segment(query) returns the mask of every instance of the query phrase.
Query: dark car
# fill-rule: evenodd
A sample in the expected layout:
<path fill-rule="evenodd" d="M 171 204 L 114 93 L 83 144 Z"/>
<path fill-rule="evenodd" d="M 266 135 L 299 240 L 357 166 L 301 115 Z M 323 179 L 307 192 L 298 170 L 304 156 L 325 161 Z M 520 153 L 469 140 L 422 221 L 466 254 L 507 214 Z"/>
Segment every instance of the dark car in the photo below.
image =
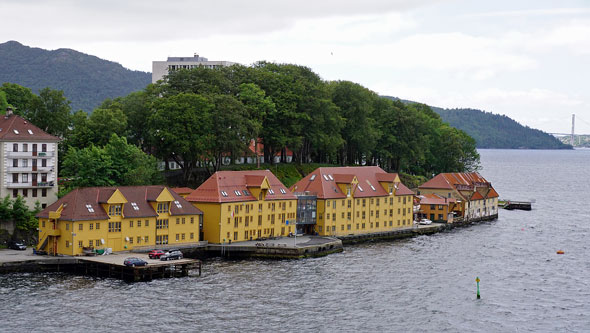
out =
<path fill-rule="evenodd" d="M 133 267 L 138 266 L 145 266 L 149 264 L 144 260 L 134 257 L 128 257 L 130 258 L 126 258 L 124 262 L 124 265 Z"/>
<path fill-rule="evenodd" d="M 150 259 L 159 259 L 165 252 L 162 250 L 151 250 L 148 255 Z"/>
<path fill-rule="evenodd" d="M 160 260 L 165 260 L 165 261 L 169 260 L 178 259 L 182 259 L 183 257 L 183 255 L 181 251 L 177 250 L 171 250 L 160 256 Z"/>
<path fill-rule="evenodd" d="M 16 250 L 26 250 L 26 245 L 22 244 L 24 243 L 16 242 L 11 242 L 8 244 L 8 248 Z"/>

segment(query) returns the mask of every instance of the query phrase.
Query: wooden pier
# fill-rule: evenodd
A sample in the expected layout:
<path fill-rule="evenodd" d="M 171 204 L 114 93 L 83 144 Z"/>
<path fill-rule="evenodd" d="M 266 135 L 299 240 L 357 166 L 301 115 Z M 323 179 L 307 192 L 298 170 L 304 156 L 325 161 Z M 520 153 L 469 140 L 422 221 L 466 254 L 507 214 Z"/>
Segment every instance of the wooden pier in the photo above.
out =
<path fill-rule="evenodd" d="M 148 260 L 148 265 L 132 267 L 123 265 L 124 258 L 129 256 L 129 253 L 124 253 L 105 256 L 89 257 L 67 257 L 35 256 L 17 261 L 10 261 L 2 262 L 0 259 L 0 273 L 31 272 L 61 272 L 92 277 L 112 278 L 124 280 L 129 282 L 150 281 L 154 279 L 166 278 L 183 277 L 193 274 L 197 276 L 201 276 L 202 264 L 200 260 L 184 258 L 185 259 L 166 261 L 152 260 Z"/>

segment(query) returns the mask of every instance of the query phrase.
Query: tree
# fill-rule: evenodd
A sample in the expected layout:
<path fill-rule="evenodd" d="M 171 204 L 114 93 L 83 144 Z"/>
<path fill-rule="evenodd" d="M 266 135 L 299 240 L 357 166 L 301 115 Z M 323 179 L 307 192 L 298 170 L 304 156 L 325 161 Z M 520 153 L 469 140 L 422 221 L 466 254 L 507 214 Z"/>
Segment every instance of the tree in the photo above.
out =
<path fill-rule="evenodd" d="M 119 102 L 110 100 L 105 100 L 99 108 L 95 109 L 88 119 L 86 125 L 90 134 L 92 135 L 92 141 L 95 145 L 104 146 L 110 139 L 113 134 L 120 136 L 124 136 L 127 128 L 127 119 L 122 110 L 122 106 Z"/>
<path fill-rule="evenodd" d="M 120 137 L 114 133 L 108 143 L 104 148 L 105 152 L 110 158 L 112 162 L 113 174 L 113 181 L 118 185 L 148 185 L 162 183 L 163 179 L 161 174 L 158 169 L 157 164 L 157 160 L 152 156 L 146 154 L 138 147 L 132 144 L 128 144 L 126 137 Z"/>
<path fill-rule="evenodd" d="M 155 149 L 157 156 L 165 160 L 172 159 L 183 169 L 183 178 L 186 183 L 191 179 L 193 171 L 197 164 L 206 165 L 210 160 L 211 154 L 209 150 L 213 142 L 212 120 L 211 113 L 214 106 L 209 100 L 202 96 L 191 93 L 182 93 L 161 98 L 154 102 L 154 113 L 149 117 L 148 126 L 150 132 L 151 144 Z"/>
<path fill-rule="evenodd" d="M 30 89 L 13 83 L 5 82 L 0 88 L 5 94 L 7 103 L 14 109 L 15 114 L 24 115 L 30 108 L 34 100 L 38 98 Z M 3 107 L 2 111 L 6 109 Z"/>
<path fill-rule="evenodd" d="M 104 186 L 112 186 L 117 184 L 113 178 L 114 171 L 113 168 L 113 162 L 110 156 L 102 148 L 92 145 L 83 149 L 71 147 L 64 158 L 62 166 L 62 174 L 66 177 L 73 178 L 69 184 L 71 188 L 81 187 Z"/>
<path fill-rule="evenodd" d="M 62 90 L 52 90 L 49 88 L 43 88 L 39 94 L 39 98 L 34 98 L 31 103 L 31 107 L 25 111 L 25 117 L 38 127 L 48 133 L 62 138 L 66 136 L 69 127 L 71 123 L 70 107 L 70 103 L 65 97 Z"/>

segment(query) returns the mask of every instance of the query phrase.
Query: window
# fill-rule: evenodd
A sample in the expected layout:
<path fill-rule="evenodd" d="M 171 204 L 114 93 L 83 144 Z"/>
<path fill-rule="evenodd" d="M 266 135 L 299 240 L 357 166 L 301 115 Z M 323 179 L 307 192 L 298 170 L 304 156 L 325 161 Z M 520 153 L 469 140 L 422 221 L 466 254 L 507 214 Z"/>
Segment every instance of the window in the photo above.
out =
<path fill-rule="evenodd" d="M 13 159 L 13 167 L 18 167 L 18 159 Z"/>
<path fill-rule="evenodd" d="M 47 152 L 47 144 L 42 144 L 42 152 Z"/>
<path fill-rule="evenodd" d="M 145 236 L 144 238 L 144 242 L 147 243 L 149 243 L 149 236 Z"/>
<path fill-rule="evenodd" d="M 13 145 L 13 152 L 18 152 L 18 145 L 19 144 L 15 143 Z"/>
<path fill-rule="evenodd" d="M 18 195 L 18 189 L 13 189 L 13 197 L 15 197 L 15 199 Z"/>
<path fill-rule="evenodd" d="M 22 181 L 23 183 L 27 183 L 28 181 L 28 175 L 27 173 L 23 173 L 22 176 Z"/>
<path fill-rule="evenodd" d="M 176 241 L 179 241 L 180 240 L 180 236 L 177 232 L 176 237 Z"/>
<path fill-rule="evenodd" d="M 233 240 L 236 241 L 238 240 L 238 232 L 234 232 Z"/>
<path fill-rule="evenodd" d="M 182 224 L 185 224 L 185 217 L 182 217 Z"/>
<path fill-rule="evenodd" d="M 110 205 L 109 208 L 109 216 L 120 216 L 121 214 L 121 210 L 122 206 L 121 204 L 117 204 L 115 205 Z"/>
<path fill-rule="evenodd" d="M 23 144 L 23 152 L 27 152 L 28 150 L 28 144 Z"/>
<path fill-rule="evenodd" d="M 132 244 L 133 244 L 133 239 L 134 241 L 133 237 L 129 237 L 129 243 Z"/>
<path fill-rule="evenodd" d="M 157 213 L 167 213 L 168 211 L 168 204 L 167 202 L 165 203 L 158 203 L 157 208 Z"/>
<path fill-rule="evenodd" d="M 191 232 L 190 235 L 190 239 L 194 239 L 194 233 Z"/>
<path fill-rule="evenodd" d="M 129 223 L 129 227 L 132 228 L 133 226 L 133 220 L 130 220 Z"/>
<path fill-rule="evenodd" d="M 100 223 L 97 222 L 96 225 L 96 229 L 99 230 L 100 228 Z"/>
<path fill-rule="evenodd" d="M 139 236 L 137 236 L 136 241 L 139 245 L 141 242 L 141 237 Z"/>
<path fill-rule="evenodd" d="M 181 240 L 185 240 L 185 233 L 182 233 L 181 236 Z"/>
<path fill-rule="evenodd" d="M 176 224 L 179 225 L 180 223 L 180 218 L 176 218 Z"/>
<path fill-rule="evenodd" d="M 93 247 L 93 240 L 89 240 L 89 247 Z"/>
<path fill-rule="evenodd" d="M 47 167 L 47 161 L 46 159 L 42 159 L 42 165 L 40 166 L 44 167 Z M 27 160 L 23 160 L 23 162 L 25 161 Z"/>
<path fill-rule="evenodd" d="M 68 240 L 66 240 L 65 244 L 66 248 L 69 248 L 69 244 L 70 244 Z"/>
<path fill-rule="evenodd" d="M 79 225 L 79 231 L 82 231 L 83 229 L 83 225 L 81 222 Z"/>
<path fill-rule="evenodd" d="M 145 227 L 149 227 L 149 220 L 145 220 Z"/>
<path fill-rule="evenodd" d="M 136 202 L 131 202 L 131 205 L 134 210 L 138 211 L 139 209 L 139 208 Z"/>
<path fill-rule="evenodd" d="M 90 204 L 86 204 L 85 207 L 87 208 L 88 212 L 93 213 L 95 212 L 93 208 Z"/>
<path fill-rule="evenodd" d="M 37 197 L 37 189 L 32 189 L 32 197 Z"/>
<path fill-rule="evenodd" d="M 89 230 L 93 230 L 94 225 L 95 224 L 91 223 L 89 225 Z"/>
<path fill-rule="evenodd" d="M 190 221 L 192 221 L 189 223 L 194 224 L 194 217 L 191 217 Z"/>
<path fill-rule="evenodd" d="M 42 182 L 47 182 L 47 173 L 43 173 L 42 172 L 41 177 Z M 33 162 L 33 166 L 35 166 L 35 161 L 37 160 L 33 160 L 34 164 Z"/>
<path fill-rule="evenodd" d="M 14 183 L 18 183 L 18 173 L 13 173 L 12 176 L 12 182 Z"/>
<path fill-rule="evenodd" d="M 138 220 L 137 223 L 137 227 L 141 227 L 141 220 Z"/>
<path fill-rule="evenodd" d="M 121 232 L 121 222 L 109 222 L 108 232 Z"/>
<path fill-rule="evenodd" d="M 175 200 L 174 203 L 177 207 L 178 208 L 182 208 L 182 206 L 179 201 Z"/>
<path fill-rule="evenodd" d="M 168 229 L 168 219 L 157 219 L 156 222 L 156 229 Z"/>
<path fill-rule="evenodd" d="M 42 197 L 46 197 L 47 195 L 47 190 L 48 189 L 44 188 L 42 190 Z"/>

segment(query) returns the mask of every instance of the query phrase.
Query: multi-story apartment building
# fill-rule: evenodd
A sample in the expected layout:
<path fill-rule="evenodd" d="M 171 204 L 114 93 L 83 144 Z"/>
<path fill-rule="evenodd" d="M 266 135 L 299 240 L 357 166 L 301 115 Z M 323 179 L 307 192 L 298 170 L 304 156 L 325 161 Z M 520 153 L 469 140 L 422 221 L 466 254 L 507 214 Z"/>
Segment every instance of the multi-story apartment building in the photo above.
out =
<path fill-rule="evenodd" d="M 58 143 L 60 139 L 43 131 L 23 118 L 13 114 L 11 109 L 7 109 L 6 115 L 0 115 L 0 174 L 0 197 L 8 196 L 15 198 L 19 195 L 23 197 L 29 208 L 33 208 L 38 201 L 43 209 L 57 200 L 58 186 L 57 182 L 58 150 Z"/>
<path fill-rule="evenodd" d="M 468 173 L 441 173 L 419 187 L 419 194 L 427 194 L 431 193 L 436 194 L 444 198 L 454 198 L 461 208 L 457 211 L 459 216 L 469 219 L 490 218 L 497 216 L 498 212 L 498 198 L 499 196 L 490 183 L 477 172 L 472 172 Z"/>
<path fill-rule="evenodd" d="M 152 61 L 152 83 L 155 83 L 160 80 L 171 71 L 181 69 L 191 69 L 197 67 L 215 68 L 229 66 L 235 64 L 234 62 L 224 61 L 210 61 L 206 58 L 200 56 L 196 54 L 192 57 L 168 57 L 166 61 Z"/>
<path fill-rule="evenodd" d="M 247 171 L 220 171 L 215 173 L 199 187 L 185 198 L 204 213 L 203 229 L 204 233 L 204 239 L 210 243 L 218 244 L 280 236 L 286 236 L 295 231 L 297 199 L 269 170 L 251 170 Z"/>
<path fill-rule="evenodd" d="M 130 250 L 136 247 L 149 247 L 154 248 L 195 243 L 200 240 L 200 227 L 203 213 L 179 195 L 164 186 L 129 186 L 127 187 L 95 187 L 75 189 L 36 215 L 39 220 L 39 243 L 37 248 L 50 254 L 79 255 L 92 248 L 110 248 L 114 251 Z"/>
<path fill-rule="evenodd" d="M 387 173 L 378 166 L 367 166 L 365 167 L 323 167 L 317 169 L 295 184 L 291 189 L 295 192 L 308 194 L 317 196 L 317 222 L 314 231 L 320 235 L 333 236 L 364 234 L 394 230 L 398 228 L 413 226 L 413 192 L 401 183 L 398 175 L 393 173 Z"/>

